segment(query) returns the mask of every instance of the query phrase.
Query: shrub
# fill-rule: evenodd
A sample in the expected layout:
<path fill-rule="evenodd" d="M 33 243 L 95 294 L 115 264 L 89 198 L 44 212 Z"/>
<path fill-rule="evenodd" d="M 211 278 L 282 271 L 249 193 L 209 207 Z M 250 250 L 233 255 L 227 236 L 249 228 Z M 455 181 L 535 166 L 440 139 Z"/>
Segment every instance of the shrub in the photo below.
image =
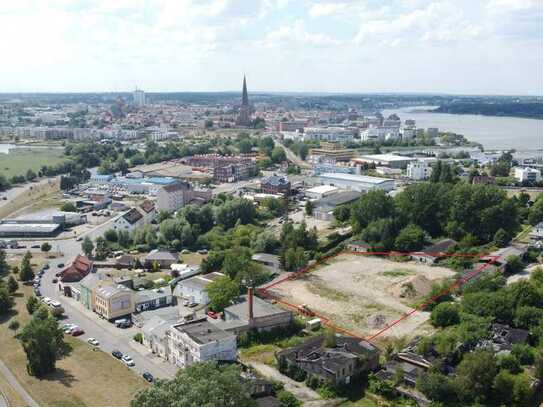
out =
<path fill-rule="evenodd" d="M 142 333 L 136 333 L 133 338 L 134 340 L 135 341 L 141 344 L 143 344 L 143 337 Z"/>

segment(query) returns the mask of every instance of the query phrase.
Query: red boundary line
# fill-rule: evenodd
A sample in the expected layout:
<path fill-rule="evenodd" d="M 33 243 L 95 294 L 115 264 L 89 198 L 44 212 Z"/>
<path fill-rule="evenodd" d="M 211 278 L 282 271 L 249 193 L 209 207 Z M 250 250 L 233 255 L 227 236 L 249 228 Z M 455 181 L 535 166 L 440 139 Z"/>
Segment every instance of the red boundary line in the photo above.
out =
<path fill-rule="evenodd" d="M 488 263 L 481 264 L 478 268 L 462 277 L 457 279 L 440 293 L 414 308 L 397 319 L 388 324 L 382 329 L 376 333 L 366 337 L 338 326 L 333 323 L 329 318 L 318 312 L 311 310 L 312 314 L 322 320 L 324 325 L 331 328 L 335 331 L 370 342 L 374 340 L 398 324 L 415 314 L 424 310 L 443 296 L 451 293 L 453 290 L 477 276 L 498 260 L 498 256 L 484 256 L 480 254 L 448 253 L 404 252 L 360 252 L 345 250 L 336 254 L 325 257 L 311 265 L 303 268 L 298 271 L 258 289 L 258 293 L 264 297 L 270 298 L 302 315 L 303 313 L 299 305 L 287 302 L 281 298 L 278 294 L 270 292 L 269 290 L 289 280 L 294 280 L 306 273 L 310 272 L 319 265 L 342 254 L 368 255 L 383 256 L 409 256 L 416 255 L 420 256 L 459 257 L 480 258 L 485 257 Z"/>

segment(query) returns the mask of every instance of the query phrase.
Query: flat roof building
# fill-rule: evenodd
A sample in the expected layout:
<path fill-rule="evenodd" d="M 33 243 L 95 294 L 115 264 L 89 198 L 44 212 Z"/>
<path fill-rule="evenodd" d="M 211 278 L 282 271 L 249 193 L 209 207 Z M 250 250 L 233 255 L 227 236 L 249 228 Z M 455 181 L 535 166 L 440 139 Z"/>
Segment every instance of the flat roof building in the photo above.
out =
<path fill-rule="evenodd" d="M 395 184 L 393 179 L 373 177 L 353 174 L 331 173 L 325 173 L 320 175 L 320 182 L 324 185 L 329 185 L 347 189 L 356 190 L 361 192 L 365 192 L 376 189 L 381 189 L 387 192 L 393 190 Z"/>
<path fill-rule="evenodd" d="M 375 154 L 371 155 L 365 155 L 358 158 L 351 159 L 354 163 L 372 163 L 379 166 L 384 166 L 392 168 L 406 168 L 410 162 L 416 161 L 416 158 L 401 156 L 393 154 Z"/>

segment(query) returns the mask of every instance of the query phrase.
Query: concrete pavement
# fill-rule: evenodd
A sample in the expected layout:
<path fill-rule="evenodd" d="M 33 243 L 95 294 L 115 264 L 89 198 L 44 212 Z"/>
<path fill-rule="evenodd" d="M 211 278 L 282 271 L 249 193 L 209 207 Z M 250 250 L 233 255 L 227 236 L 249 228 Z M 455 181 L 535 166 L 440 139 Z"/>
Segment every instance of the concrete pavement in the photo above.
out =
<path fill-rule="evenodd" d="M 15 391 L 18 393 L 28 406 L 33 407 L 39 407 L 39 405 L 30 395 L 20 384 L 16 378 L 2 360 L 0 360 L 0 374 L 2 374 Z M 2 397 L 0 397 L 0 406 L 2 406 Z M 9 401 L 5 405 L 9 406 Z"/>

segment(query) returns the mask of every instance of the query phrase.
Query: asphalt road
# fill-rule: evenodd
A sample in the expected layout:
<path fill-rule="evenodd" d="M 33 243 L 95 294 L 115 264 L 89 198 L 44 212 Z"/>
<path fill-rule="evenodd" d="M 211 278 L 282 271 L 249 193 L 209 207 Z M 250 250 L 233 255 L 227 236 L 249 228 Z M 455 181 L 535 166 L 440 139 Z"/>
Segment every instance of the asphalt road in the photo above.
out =
<path fill-rule="evenodd" d="M 166 379 L 174 377 L 177 369 L 172 365 L 153 355 L 145 348 L 132 340 L 134 334 L 138 332 L 137 328 L 122 329 L 116 328 L 113 324 L 98 317 L 98 315 L 87 309 L 73 299 L 64 296 L 58 289 L 58 285 L 52 282 L 55 274 L 63 268 L 57 267 L 61 263 L 68 265 L 77 254 L 81 254 L 81 242 L 74 238 L 70 239 L 50 241 L 54 251 L 60 252 L 61 256 L 49 261 L 50 268 L 46 270 L 42 278 L 40 289 L 42 296 L 51 298 L 59 301 L 65 310 L 66 319 L 60 320 L 60 324 L 69 323 L 74 323 L 84 330 L 85 334 L 77 338 L 85 342 L 91 337 L 96 338 L 100 343 L 99 349 L 110 354 L 114 350 L 119 350 L 124 354 L 130 355 L 137 366 L 130 368 L 140 375 L 144 372 L 150 372 L 154 377 Z M 94 239 L 108 229 L 114 218 L 82 235 Z M 48 240 L 20 241 L 29 248 L 31 245 L 38 244 Z M 29 249 L 6 249 L 8 252 L 25 251 Z"/>

